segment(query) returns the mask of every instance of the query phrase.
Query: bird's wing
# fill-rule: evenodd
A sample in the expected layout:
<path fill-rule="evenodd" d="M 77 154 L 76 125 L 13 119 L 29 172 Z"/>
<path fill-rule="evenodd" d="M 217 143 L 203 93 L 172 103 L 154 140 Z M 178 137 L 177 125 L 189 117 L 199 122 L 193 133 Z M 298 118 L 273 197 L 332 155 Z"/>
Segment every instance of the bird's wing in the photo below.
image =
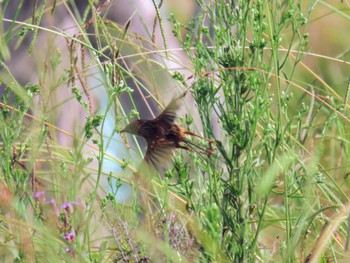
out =
<path fill-rule="evenodd" d="M 174 98 L 163 111 L 160 115 L 153 120 L 155 122 L 166 129 L 170 129 L 175 120 L 177 116 L 176 110 L 177 111 L 180 107 L 180 99 L 178 98 Z"/>
<path fill-rule="evenodd" d="M 147 142 L 148 145 L 146 153 L 144 159 L 145 162 L 154 169 L 158 171 L 160 171 L 165 168 L 168 167 L 170 162 L 171 162 L 175 147 L 174 142 L 166 140 L 167 139 L 158 139 L 160 140 L 151 141 Z"/>
<path fill-rule="evenodd" d="M 160 115 L 153 120 L 148 121 L 148 125 L 152 131 L 152 136 L 145 136 L 147 143 L 147 150 L 145 155 L 144 160 L 149 166 L 159 171 L 169 166 L 169 162 L 170 163 L 174 154 L 175 144 L 174 140 L 170 140 L 166 137 L 172 128 L 177 115 L 176 111 L 180 108 L 180 96 L 173 99 L 163 111 Z"/>

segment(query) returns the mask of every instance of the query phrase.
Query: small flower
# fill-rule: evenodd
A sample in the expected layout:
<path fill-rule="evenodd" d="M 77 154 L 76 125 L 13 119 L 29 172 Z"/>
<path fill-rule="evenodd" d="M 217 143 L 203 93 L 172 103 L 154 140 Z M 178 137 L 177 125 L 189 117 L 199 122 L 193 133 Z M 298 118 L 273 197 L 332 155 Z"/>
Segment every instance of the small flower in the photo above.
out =
<path fill-rule="evenodd" d="M 71 204 L 72 203 L 63 203 L 62 208 L 66 210 L 67 212 L 69 208 L 70 208 Z"/>
<path fill-rule="evenodd" d="M 65 250 L 67 253 L 72 252 L 72 250 L 68 247 L 66 247 Z"/>
<path fill-rule="evenodd" d="M 33 197 L 34 197 L 34 199 L 40 202 L 45 202 L 46 198 L 45 196 L 45 192 L 43 191 L 39 191 L 35 193 Z"/>
<path fill-rule="evenodd" d="M 68 240 L 74 240 L 76 236 L 76 234 L 74 230 L 73 232 L 71 232 L 64 236 L 65 239 Z"/>

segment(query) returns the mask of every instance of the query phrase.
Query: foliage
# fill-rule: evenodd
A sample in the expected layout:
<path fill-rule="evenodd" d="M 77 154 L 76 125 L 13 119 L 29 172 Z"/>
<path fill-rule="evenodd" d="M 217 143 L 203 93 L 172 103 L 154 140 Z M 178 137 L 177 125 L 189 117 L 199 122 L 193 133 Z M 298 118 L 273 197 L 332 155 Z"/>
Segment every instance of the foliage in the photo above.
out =
<path fill-rule="evenodd" d="M 138 9 L 123 24 L 109 17 L 117 1 L 91 1 L 82 7 L 73 1 L 34 1 L 30 4 L 22 0 L 16 6 L 8 0 L 1 3 L 0 72 L 1 91 L 0 108 L 0 193 L 0 254 L 4 261 L 30 261 L 129 262 L 263 262 L 275 260 L 279 262 L 346 260 L 348 256 L 349 222 L 345 220 L 350 211 L 348 200 L 349 148 L 349 52 L 345 34 L 337 39 L 340 44 L 328 58 L 310 51 L 319 48 L 310 29 L 328 19 L 344 17 L 345 21 L 337 20 L 337 30 L 345 27 L 341 23 L 348 23 L 349 8 L 343 11 L 343 2 L 333 4 L 299 1 L 187 1 L 188 8 L 193 7 L 197 14 L 187 19 L 176 14 L 163 15 L 164 6 L 153 1 L 153 23 L 148 24 L 149 17 Z M 139 166 L 145 142 L 133 136 L 120 135 L 119 131 L 133 118 L 154 118 L 174 95 L 185 93 L 183 113 L 178 121 L 182 126 L 216 142 L 215 149 L 210 156 L 177 150 L 169 170 L 155 174 Z M 74 30 L 51 26 L 46 22 L 64 16 L 75 23 Z M 211 146 L 205 140 L 191 138 L 198 149 L 206 149 Z M 33 11 L 26 17 L 24 12 L 29 4 Z M 322 8 L 330 9 L 333 13 L 321 14 Z M 169 48 L 179 44 L 181 50 Z M 322 45 L 331 46 L 331 39 Z M 317 56 L 322 58 L 316 68 Z M 172 26 L 172 36 L 166 29 Z"/>

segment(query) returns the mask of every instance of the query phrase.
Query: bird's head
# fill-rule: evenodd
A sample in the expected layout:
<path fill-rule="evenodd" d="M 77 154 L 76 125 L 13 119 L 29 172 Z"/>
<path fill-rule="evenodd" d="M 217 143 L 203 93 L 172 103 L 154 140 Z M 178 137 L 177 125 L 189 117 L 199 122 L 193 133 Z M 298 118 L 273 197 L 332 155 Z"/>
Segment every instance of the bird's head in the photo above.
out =
<path fill-rule="evenodd" d="M 124 129 L 119 132 L 121 133 L 126 132 L 136 135 L 138 135 L 140 126 L 141 126 L 142 122 L 142 120 L 133 120 L 135 121 L 131 121 Z"/>

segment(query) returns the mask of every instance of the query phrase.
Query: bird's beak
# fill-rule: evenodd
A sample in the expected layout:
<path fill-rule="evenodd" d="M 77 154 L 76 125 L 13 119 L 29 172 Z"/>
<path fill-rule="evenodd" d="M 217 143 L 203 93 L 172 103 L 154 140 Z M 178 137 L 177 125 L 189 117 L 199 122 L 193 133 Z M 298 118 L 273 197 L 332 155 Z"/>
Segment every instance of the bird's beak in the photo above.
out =
<path fill-rule="evenodd" d="M 124 133 L 124 132 L 133 134 L 137 134 L 135 132 L 135 124 L 136 123 L 132 122 L 130 123 L 120 131 L 120 133 Z"/>

